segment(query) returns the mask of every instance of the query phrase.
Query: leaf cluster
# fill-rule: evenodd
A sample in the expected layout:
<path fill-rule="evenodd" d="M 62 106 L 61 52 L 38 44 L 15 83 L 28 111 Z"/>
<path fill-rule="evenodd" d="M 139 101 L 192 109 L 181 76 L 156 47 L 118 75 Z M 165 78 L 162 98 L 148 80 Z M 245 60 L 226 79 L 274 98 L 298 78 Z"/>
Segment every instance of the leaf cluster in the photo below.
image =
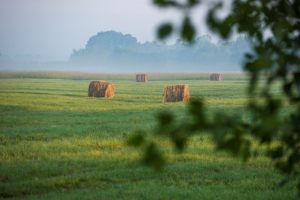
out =
<path fill-rule="evenodd" d="M 208 27 L 223 39 L 228 39 L 235 33 L 243 34 L 251 39 L 251 53 L 246 54 L 244 60 L 244 70 L 248 73 L 250 78 L 248 90 L 249 102 L 246 108 L 252 118 L 245 122 L 238 116 L 232 116 L 225 113 L 216 113 L 210 120 L 205 112 L 205 104 L 200 100 L 192 100 L 189 105 L 189 114 L 192 120 L 183 120 L 175 123 L 172 113 L 163 113 L 158 116 L 157 134 L 169 137 L 179 151 L 183 151 L 189 138 L 194 135 L 203 132 L 208 132 L 212 135 L 217 149 L 226 150 L 236 156 L 240 156 L 245 161 L 255 154 L 252 146 L 254 142 L 267 146 L 268 155 L 276 168 L 287 175 L 287 180 L 294 178 L 298 179 L 298 189 L 300 198 L 300 0 L 251 0 L 247 1 L 241 0 L 233 0 L 229 14 L 223 18 L 217 17 L 223 6 L 223 1 L 214 1 L 209 8 L 206 20 Z M 190 16 L 191 10 L 202 5 L 200 1 L 192 0 L 184 1 L 154 0 L 155 5 L 161 8 L 167 9 L 171 8 L 176 9 L 184 15 L 181 25 L 176 30 L 174 24 L 170 23 L 162 24 L 158 29 L 158 35 L 160 39 L 164 39 L 176 32 L 184 41 L 192 43 L 196 36 L 196 29 Z M 154 154 L 149 149 L 153 149 L 158 152 L 151 142 L 151 146 L 145 153 L 145 157 L 154 156 L 150 162 L 160 162 L 159 166 L 163 166 L 164 161 L 161 156 L 155 155 L 160 161 L 155 160 Z M 272 94 L 272 87 L 273 83 L 279 83 L 281 87 L 281 93 L 279 97 Z M 292 109 L 289 115 L 285 116 L 280 115 L 286 101 Z M 265 78 L 263 87 L 258 87 L 258 81 L 261 77 Z"/>

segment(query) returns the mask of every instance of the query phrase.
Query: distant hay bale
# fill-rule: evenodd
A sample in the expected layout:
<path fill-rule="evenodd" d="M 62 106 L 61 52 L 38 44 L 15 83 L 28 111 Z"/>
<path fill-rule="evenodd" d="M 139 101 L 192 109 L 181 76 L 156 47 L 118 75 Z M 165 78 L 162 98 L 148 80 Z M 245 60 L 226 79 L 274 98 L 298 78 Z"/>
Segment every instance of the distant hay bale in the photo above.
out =
<path fill-rule="evenodd" d="M 91 81 L 89 85 L 88 94 L 89 97 L 96 97 L 113 98 L 114 96 L 114 88 L 113 84 L 108 82 L 102 81 Z"/>
<path fill-rule="evenodd" d="M 189 86 L 187 85 L 170 85 L 172 86 L 167 86 L 164 88 L 163 101 L 164 102 L 176 102 L 180 101 L 187 102 L 189 101 L 190 94 L 189 96 Z"/>
<path fill-rule="evenodd" d="M 210 80 L 215 81 L 219 81 L 224 80 L 223 74 L 214 73 L 210 75 Z"/>
<path fill-rule="evenodd" d="M 147 82 L 148 80 L 148 75 L 146 74 L 136 74 L 136 82 Z"/>

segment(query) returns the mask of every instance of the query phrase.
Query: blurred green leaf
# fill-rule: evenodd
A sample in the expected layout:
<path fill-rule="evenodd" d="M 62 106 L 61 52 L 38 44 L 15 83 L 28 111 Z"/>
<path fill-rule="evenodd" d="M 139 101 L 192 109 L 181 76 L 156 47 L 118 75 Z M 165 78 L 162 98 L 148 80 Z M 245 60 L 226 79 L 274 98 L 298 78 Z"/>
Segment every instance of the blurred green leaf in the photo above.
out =
<path fill-rule="evenodd" d="M 184 40 L 188 42 L 192 42 L 194 40 L 196 33 L 196 31 L 194 27 L 191 22 L 191 21 L 189 17 L 185 17 L 182 24 L 181 33 L 181 38 Z"/>
<path fill-rule="evenodd" d="M 292 91 L 292 84 L 293 86 L 292 82 L 288 82 L 283 85 L 283 90 L 287 95 L 291 95 Z"/>
<path fill-rule="evenodd" d="M 146 165 L 150 166 L 157 170 L 161 170 L 162 168 L 166 163 L 165 159 L 155 143 L 151 142 L 151 143 L 147 145 L 144 156 L 142 162 Z"/>
<path fill-rule="evenodd" d="M 171 132 L 171 139 L 175 145 L 176 149 L 180 152 L 183 151 L 186 145 L 187 141 L 187 137 L 188 137 L 186 133 L 186 130 L 180 129 L 180 128 L 175 131 Z"/>
<path fill-rule="evenodd" d="M 172 113 L 168 112 L 164 111 L 166 112 L 162 112 L 157 115 L 158 120 L 160 128 L 161 127 L 162 127 L 170 125 L 172 122 L 173 124 L 174 118 L 174 117 Z"/>
<path fill-rule="evenodd" d="M 200 0 L 188 0 L 188 5 L 191 7 L 193 7 L 199 4 L 200 2 Z"/>
<path fill-rule="evenodd" d="M 163 7 L 162 8 L 173 6 L 174 7 L 179 6 L 179 3 L 177 1 L 169 0 L 153 0 L 153 4 L 159 7 Z"/>
<path fill-rule="evenodd" d="M 144 139 L 145 132 L 143 131 L 137 131 L 136 133 L 129 138 L 128 137 L 127 144 L 130 146 L 137 147 L 142 146 L 145 142 L 145 137 Z"/>
<path fill-rule="evenodd" d="M 268 153 L 271 158 L 276 159 L 281 158 L 284 154 L 284 150 L 282 146 L 279 146 L 275 148 L 271 148 Z"/>
<path fill-rule="evenodd" d="M 197 99 L 191 99 L 188 106 L 188 110 L 190 114 L 193 118 L 193 123 L 191 129 L 194 130 L 200 130 L 208 126 L 207 118 L 204 111 L 204 105 L 203 100 Z"/>
<path fill-rule="evenodd" d="M 162 39 L 164 39 L 170 36 L 173 30 L 173 27 L 171 23 L 164 23 L 166 24 L 162 24 L 158 29 L 158 33 L 157 33 L 159 38 Z"/>

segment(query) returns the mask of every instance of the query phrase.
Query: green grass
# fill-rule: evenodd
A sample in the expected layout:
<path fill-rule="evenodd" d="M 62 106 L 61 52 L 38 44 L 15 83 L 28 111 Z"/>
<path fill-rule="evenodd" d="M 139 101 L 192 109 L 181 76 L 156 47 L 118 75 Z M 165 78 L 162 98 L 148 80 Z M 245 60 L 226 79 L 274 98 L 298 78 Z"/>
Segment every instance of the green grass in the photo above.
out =
<path fill-rule="evenodd" d="M 172 146 L 168 141 L 161 139 L 160 143 L 167 154 L 169 165 L 161 172 L 156 172 L 139 164 L 140 152 L 127 146 L 125 142 L 129 135 L 139 129 L 152 131 L 156 124 L 155 117 L 158 112 L 164 110 L 171 110 L 179 119 L 185 116 L 186 112 L 184 103 L 162 104 L 162 94 L 164 85 L 179 83 L 185 83 L 190 85 L 190 92 L 193 97 L 203 97 L 208 107 L 208 112 L 215 112 L 222 111 L 236 113 L 243 113 L 243 106 L 247 100 L 245 93 L 248 80 L 237 76 L 221 82 L 214 82 L 185 75 L 180 79 L 178 74 L 173 78 L 167 78 L 162 75 L 157 75 L 148 83 L 137 83 L 130 79 L 131 75 L 110 75 L 116 89 L 116 96 L 112 99 L 87 98 L 87 89 L 89 82 L 89 76 L 79 76 L 76 80 L 70 76 L 60 75 L 58 80 L 54 77 L 31 78 L 7 77 L 0 79 L 0 198 L 25 199 L 205 199 L 291 199 L 296 198 L 295 184 L 291 183 L 283 187 L 278 187 L 278 183 L 282 180 L 283 176 L 273 169 L 271 164 L 267 158 L 260 156 L 245 164 L 225 153 L 215 151 L 213 144 L 207 135 L 198 136 L 192 139 L 188 149 L 180 155 L 174 154 Z"/>

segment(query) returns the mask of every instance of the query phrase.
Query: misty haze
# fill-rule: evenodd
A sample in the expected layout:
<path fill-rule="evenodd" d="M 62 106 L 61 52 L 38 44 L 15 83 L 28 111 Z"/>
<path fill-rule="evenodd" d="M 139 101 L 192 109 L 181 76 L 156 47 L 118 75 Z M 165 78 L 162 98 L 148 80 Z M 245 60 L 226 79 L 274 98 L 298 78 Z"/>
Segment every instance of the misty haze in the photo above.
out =
<path fill-rule="evenodd" d="M 148 42 L 142 43 L 137 41 L 135 37 L 131 35 L 113 31 L 108 31 L 104 32 L 100 32 L 96 35 L 88 39 L 85 48 L 74 50 L 68 61 L 48 61 L 42 58 L 29 56 L 11 57 L 4 54 L 0 55 L 0 70 L 17 70 L 21 71 L 36 70 L 42 70 L 49 71 L 53 70 L 76 71 L 121 72 L 206 72 L 220 71 L 223 72 L 240 72 L 243 56 L 249 49 L 249 43 L 245 37 L 238 37 L 236 40 L 225 42 L 226 41 L 214 43 L 209 36 L 204 36 L 198 37 L 192 45 L 189 44 L 179 39 L 173 44 L 168 44 L 160 42 Z"/>

